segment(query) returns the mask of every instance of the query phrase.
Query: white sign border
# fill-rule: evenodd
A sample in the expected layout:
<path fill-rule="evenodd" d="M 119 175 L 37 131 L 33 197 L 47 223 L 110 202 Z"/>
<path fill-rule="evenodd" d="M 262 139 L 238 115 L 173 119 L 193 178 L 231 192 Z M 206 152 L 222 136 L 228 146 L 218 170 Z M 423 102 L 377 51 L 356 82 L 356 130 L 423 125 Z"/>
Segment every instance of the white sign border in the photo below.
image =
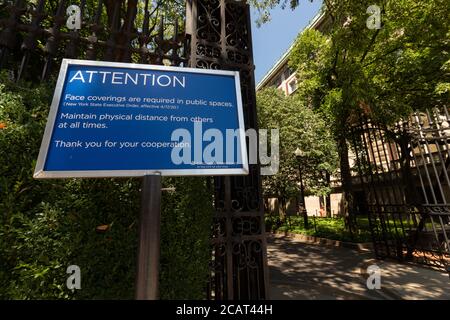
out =
<path fill-rule="evenodd" d="M 104 178 L 127 177 L 141 177 L 148 175 L 160 174 L 163 176 L 207 176 L 230 175 L 248 175 L 249 171 L 242 101 L 239 72 L 219 70 L 201 69 L 143 64 L 124 63 L 70 59 L 63 59 L 60 70 L 43 137 L 33 177 L 37 179 L 68 178 Z M 70 65 L 128 68 L 138 69 L 206 74 L 233 76 L 235 78 L 238 119 L 240 134 L 240 148 L 242 163 L 242 168 L 175 169 L 161 170 L 99 170 L 77 171 L 44 171 L 44 167 L 46 162 L 57 114 L 58 112 L 67 71 Z"/>

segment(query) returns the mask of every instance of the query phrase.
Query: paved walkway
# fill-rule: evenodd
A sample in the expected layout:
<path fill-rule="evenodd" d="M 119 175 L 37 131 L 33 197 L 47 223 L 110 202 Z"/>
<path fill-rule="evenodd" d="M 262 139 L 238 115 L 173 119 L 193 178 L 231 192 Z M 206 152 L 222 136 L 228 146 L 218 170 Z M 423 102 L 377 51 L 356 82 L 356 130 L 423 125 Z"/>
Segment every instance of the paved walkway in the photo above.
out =
<path fill-rule="evenodd" d="M 268 256 L 270 272 L 271 292 L 270 299 L 377 299 L 441 299 L 450 300 L 450 279 L 447 273 L 443 273 L 414 265 L 375 260 L 371 251 L 358 251 L 341 247 L 333 247 L 307 243 L 300 240 L 280 235 L 270 235 L 268 239 Z M 368 276 L 366 272 L 367 266 L 375 264 L 381 268 L 381 290 L 369 290 L 366 285 L 366 280 Z"/>

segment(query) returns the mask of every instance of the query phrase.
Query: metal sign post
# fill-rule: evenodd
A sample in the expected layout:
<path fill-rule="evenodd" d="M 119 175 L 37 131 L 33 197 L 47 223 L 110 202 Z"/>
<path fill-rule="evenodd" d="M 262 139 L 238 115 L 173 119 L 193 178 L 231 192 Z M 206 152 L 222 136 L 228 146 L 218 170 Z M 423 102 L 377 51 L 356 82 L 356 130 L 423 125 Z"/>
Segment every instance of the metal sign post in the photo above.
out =
<path fill-rule="evenodd" d="M 139 224 L 139 239 L 137 268 L 136 287 L 135 296 L 137 300 L 155 300 L 159 299 L 159 271 L 160 249 L 160 231 L 161 197 L 161 174 L 155 174 L 153 175 L 145 175 L 143 178 L 141 194 L 141 210 Z"/>

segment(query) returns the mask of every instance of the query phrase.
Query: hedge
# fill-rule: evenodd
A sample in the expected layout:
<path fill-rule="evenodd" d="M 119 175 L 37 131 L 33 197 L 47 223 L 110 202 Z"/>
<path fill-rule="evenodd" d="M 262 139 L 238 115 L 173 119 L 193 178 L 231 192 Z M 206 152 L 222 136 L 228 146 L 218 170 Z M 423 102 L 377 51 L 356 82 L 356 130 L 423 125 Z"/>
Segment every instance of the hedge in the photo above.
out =
<path fill-rule="evenodd" d="M 36 180 L 32 178 L 52 95 L 53 84 L 37 86 L 25 83 L 18 85 L 10 83 L 3 74 L 0 80 L 0 299 L 133 299 L 135 281 L 140 179 L 80 179 Z M 175 191 L 163 192 L 161 245 L 161 272 L 160 283 L 162 299 L 201 299 L 205 297 L 205 288 L 208 276 L 208 265 L 210 257 L 210 229 L 212 214 L 212 194 L 205 178 L 163 178 L 163 186 L 173 187 Z M 66 286 L 66 268 L 71 265 L 78 265 L 81 270 L 81 290 L 70 291 Z"/>

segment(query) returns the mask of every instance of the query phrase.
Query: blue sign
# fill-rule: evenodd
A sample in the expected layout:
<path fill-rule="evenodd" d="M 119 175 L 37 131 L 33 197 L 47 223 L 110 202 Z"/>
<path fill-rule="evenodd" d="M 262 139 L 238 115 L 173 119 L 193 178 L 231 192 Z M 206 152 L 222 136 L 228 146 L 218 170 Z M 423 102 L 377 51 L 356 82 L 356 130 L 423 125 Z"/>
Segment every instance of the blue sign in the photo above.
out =
<path fill-rule="evenodd" d="M 238 72 L 105 62 L 64 59 L 62 64 L 34 176 L 36 178 L 91 177 L 113 177 L 140 176 L 157 173 L 164 175 L 227 175 L 248 173 L 248 166 L 239 79 Z"/>

